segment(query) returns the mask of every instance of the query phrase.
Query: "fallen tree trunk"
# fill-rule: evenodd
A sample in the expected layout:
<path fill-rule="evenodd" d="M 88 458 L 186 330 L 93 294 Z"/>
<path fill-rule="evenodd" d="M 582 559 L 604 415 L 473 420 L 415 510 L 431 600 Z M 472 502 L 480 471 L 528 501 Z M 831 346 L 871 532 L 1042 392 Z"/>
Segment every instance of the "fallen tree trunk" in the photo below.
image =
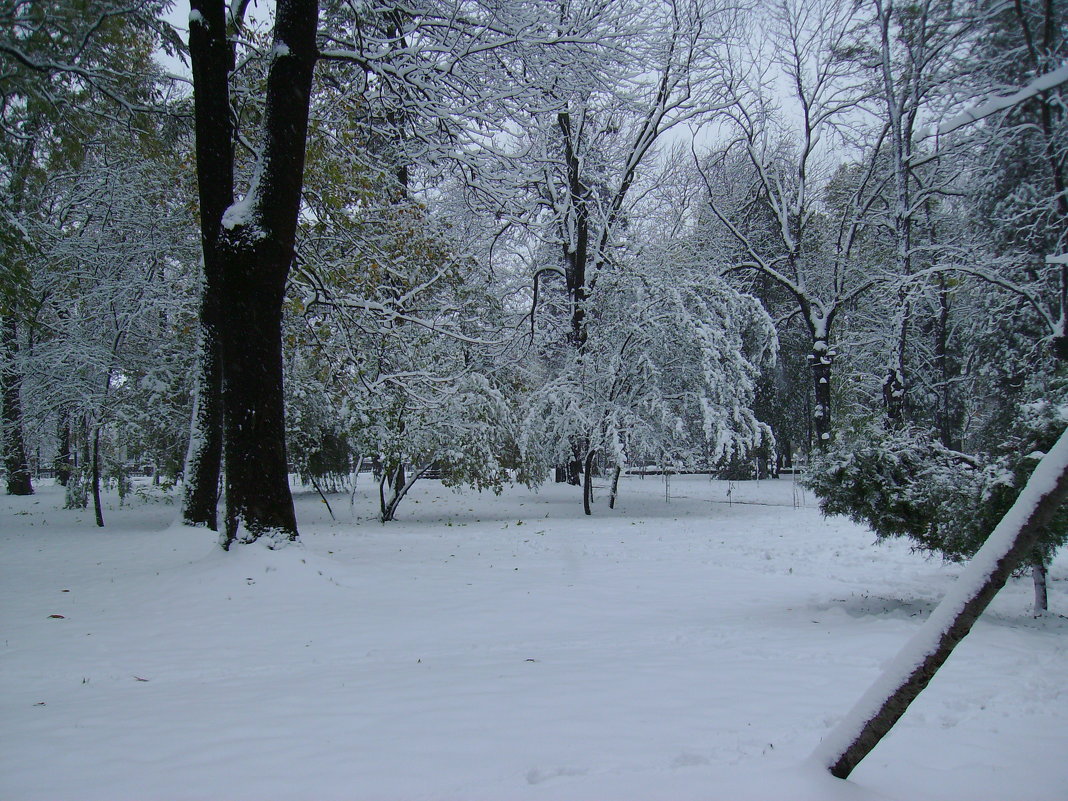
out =
<path fill-rule="evenodd" d="M 845 717 L 826 736 L 812 755 L 835 776 L 844 780 L 891 729 L 944 663 L 1015 569 L 1030 556 L 1043 528 L 1057 509 L 1068 497 L 1068 434 L 1067 430 L 1038 465 L 1016 501 L 966 567 L 955 584 L 921 627 Z"/>

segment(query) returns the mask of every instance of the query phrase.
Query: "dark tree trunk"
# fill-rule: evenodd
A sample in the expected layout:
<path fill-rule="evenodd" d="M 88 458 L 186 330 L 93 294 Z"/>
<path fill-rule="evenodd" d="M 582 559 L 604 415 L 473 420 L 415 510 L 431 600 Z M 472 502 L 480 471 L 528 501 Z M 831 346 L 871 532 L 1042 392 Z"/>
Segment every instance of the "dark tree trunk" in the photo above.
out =
<path fill-rule="evenodd" d="M 568 335 L 572 345 L 581 352 L 585 347 L 587 336 L 585 316 L 585 302 L 588 296 L 587 267 L 590 251 L 590 215 L 591 191 L 583 182 L 579 138 L 581 134 L 573 129 L 572 121 L 569 112 L 560 112 L 557 120 L 563 139 L 565 164 L 568 178 L 568 199 L 573 211 L 573 228 L 570 235 L 563 236 L 563 252 L 565 267 L 565 279 L 571 304 L 571 330 Z"/>
<path fill-rule="evenodd" d="M 222 255 L 219 248 L 222 216 L 234 199 L 233 139 L 234 135 L 229 96 L 229 73 L 233 66 L 233 49 L 227 37 L 227 4 L 218 0 L 192 0 L 191 9 L 199 13 L 203 22 L 191 24 L 189 39 L 193 74 L 197 168 L 203 265 L 203 283 L 199 317 L 200 329 L 195 400 L 184 472 L 183 520 L 186 524 L 205 526 L 217 531 L 217 511 L 222 455 L 222 369 L 220 347 L 222 284 Z"/>
<path fill-rule="evenodd" d="M 94 426 L 91 463 L 91 477 L 94 507 L 96 523 L 98 527 L 104 527 L 100 490 L 100 456 L 99 452 L 100 440 L 100 430 L 99 426 Z"/>
<path fill-rule="evenodd" d="M 581 486 L 581 481 L 583 466 L 582 460 L 578 458 L 569 461 L 567 465 L 567 483 L 573 486 Z"/>
<path fill-rule="evenodd" d="M 814 398 L 814 405 L 812 411 L 812 423 L 816 449 L 824 449 L 831 441 L 831 369 L 836 353 L 828 347 L 826 340 L 815 340 L 812 346 L 812 351 L 807 357 L 812 371 Z"/>
<path fill-rule="evenodd" d="M 1068 432 L 1064 433 L 1040 463 L 1015 503 L 923 626 L 892 662 L 887 671 L 860 700 L 838 727 L 830 732 L 817 752 L 817 756 L 834 776 L 845 779 L 891 729 L 933 677 L 1020 563 L 1031 556 L 1044 528 L 1057 510 L 1068 498 Z"/>
<path fill-rule="evenodd" d="M 592 478 L 593 474 L 593 466 L 595 454 L 592 450 L 586 455 L 584 467 L 583 490 L 583 502 L 584 512 L 587 516 L 592 514 L 591 506 L 592 502 L 593 488 Z"/>
<path fill-rule="evenodd" d="M 303 174 L 312 75 L 317 54 L 315 36 L 318 13 L 316 0 L 279 0 L 276 9 L 273 54 L 267 78 L 262 143 L 255 178 L 242 202 L 224 207 L 226 192 L 215 193 L 210 181 L 213 174 L 232 187 L 233 162 L 229 110 L 228 73 L 232 58 L 225 36 L 225 3 L 220 0 L 193 0 L 192 9 L 200 12 L 201 20 L 191 25 L 191 51 L 193 55 L 198 159 L 207 159 L 199 168 L 206 279 L 212 279 L 213 256 L 218 256 L 218 287 L 205 286 L 207 292 L 217 291 L 222 321 L 217 340 L 222 360 L 223 437 L 226 469 L 226 530 L 221 542 L 224 548 L 265 537 L 275 548 L 298 537 L 289 483 L 284 424 L 281 325 L 285 284 L 292 261 Z"/>
<path fill-rule="evenodd" d="M 198 355 L 196 393 L 190 430 L 190 440 L 184 466 L 184 490 L 182 516 L 186 525 L 207 527 L 213 530 L 218 530 L 217 513 L 222 456 L 223 424 L 222 399 L 222 375 L 219 348 L 219 306 L 220 294 L 216 279 L 206 278 L 200 313 L 201 343 Z"/>
<path fill-rule="evenodd" d="M 950 303 L 949 293 L 945 285 L 945 276 L 938 274 L 939 294 L 939 313 L 936 323 L 935 348 L 935 362 L 941 384 L 940 388 L 936 422 L 940 440 L 945 447 L 955 450 L 960 449 L 955 433 L 957 429 L 953 407 L 953 394 L 951 376 L 951 366 L 949 350 L 949 325 Z"/>
<path fill-rule="evenodd" d="M 57 432 L 59 444 L 58 450 L 54 463 L 54 468 L 57 482 L 62 486 L 67 486 L 71 475 L 73 459 L 72 453 L 70 420 L 65 414 L 59 423 Z"/>
<path fill-rule="evenodd" d="M 897 368 L 890 368 L 883 382 L 882 390 L 883 394 L 883 401 L 887 419 L 891 426 L 899 426 L 903 421 L 903 411 L 905 395 L 904 390 L 904 383 Z"/>
<path fill-rule="evenodd" d="M 3 317 L 0 339 L 0 381 L 2 385 L 3 416 L 0 431 L 2 438 L 4 463 L 6 474 L 7 494 L 25 496 L 34 493 L 23 434 L 22 419 L 21 390 L 22 378 L 17 362 L 18 349 L 17 326 L 14 315 L 10 312 Z"/>
<path fill-rule="evenodd" d="M 618 485 L 621 473 L 621 466 L 617 464 L 614 469 L 611 485 L 609 500 L 609 509 L 614 509 L 618 491 Z"/>
<path fill-rule="evenodd" d="M 289 486 L 285 436 L 281 328 L 285 265 L 270 264 L 272 254 L 262 252 L 273 248 L 270 240 L 261 239 L 229 254 L 227 269 L 227 322 L 222 338 L 225 368 L 223 386 L 225 448 L 226 524 L 224 547 L 228 549 L 233 542 L 249 543 L 265 536 L 277 546 L 297 538 L 296 520 Z"/>

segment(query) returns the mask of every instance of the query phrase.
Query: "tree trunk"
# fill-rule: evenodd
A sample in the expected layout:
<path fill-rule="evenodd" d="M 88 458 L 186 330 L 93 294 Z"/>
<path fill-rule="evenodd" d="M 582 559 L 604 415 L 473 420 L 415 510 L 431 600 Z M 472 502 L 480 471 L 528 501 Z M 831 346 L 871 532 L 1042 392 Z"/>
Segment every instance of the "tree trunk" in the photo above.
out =
<path fill-rule="evenodd" d="M 383 476 L 380 486 L 381 520 L 383 524 L 395 520 L 395 512 L 401 501 L 417 480 L 433 466 L 433 459 L 425 465 L 414 470 L 410 477 L 405 480 L 405 474 L 402 463 L 397 469 L 391 479 L 388 470 Z M 391 485 L 391 496 L 388 502 L 384 499 L 383 486 L 388 480 Z"/>
<path fill-rule="evenodd" d="M 807 357 L 812 371 L 814 396 L 814 404 L 812 412 L 812 422 L 816 448 L 821 449 L 827 446 L 831 439 L 831 369 L 836 353 L 827 346 L 827 341 L 818 339 L 813 342 L 812 351 Z"/>
<path fill-rule="evenodd" d="M 55 476 L 58 483 L 65 487 L 70 479 L 72 467 L 71 431 L 69 417 L 64 415 L 58 426 L 57 434 L 59 443 L 58 450 L 54 463 Z"/>
<path fill-rule="evenodd" d="M 99 455 L 100 433 L 99 425 L 94 426 L 92 450 L 91 464 L 91 479 L 96 523 L 98 527 L 104 527 L 100 491 L 100 459 Z"/>
<path fill-rule="evenodd" d="M 285 436 L 282 348 L 282 296 L 290 259 L 268 238 L 242 242 L 239 238 L 227 259 L 227 322 L 221 338 L 224 363 L 223 394 L 226 477 L 226 528 L 222 545 L 227 550 L 234 542 L 249 543 L 265 536 L 274 548 L 297 538 L 297 527 L 289 484 Z"/>
<path fill-rule="evenodd" d="M 887 420 L 891 427 L 897 427 L 903 423 L 903 417 L 905 393 L 904 383 L 897 368 L 891 367 L 883 381 L 882 391 Z"/>
<path fill-rule="evenodd" d="M 1044 615 L 1048 610 L 1047 577 L 1047 571 L 1042 551 L 1036 548 L 1032 553 L 1031 560 L 1032 575 L 1034 590 L 1034 614 L 1036 618 Z"/>
<path fill-rule="evenodd" d="M 225 192 L 216 194 L 210 183 L 213 173 L 225 184 L 233 175 L 228 78 L 232 57 L 225 30 L 226 9 L 223 0 L 193 0 L 192 8 L 201 15 L 191 26 L 198 161 L 206 278 L 211 278 L 212 256 L 219 256 L 219 284 L 213 291 L 219 292 L 219 308 L 225 320 L 218 337 L 222 362 L 222 397 L 227 506 L 223 548 L 264 538 L 275 548 L 298 537 L 288 478 L 283 405 L 281 323 L 285 284 L 293 257 L 298 212 L 300 204 L 312 75 L 317 54 L 315 36 L 318 13 L 317 0 L 279 0 L 276 7 L 272 57 L 267 78 L 262 142 L 252 183 L 243 199 L 220 212 Z"/>
<path fill-rule="evenodd" d="M 940 442 L 946 447 L 953 450 L 960 450 L 960 443 L 954 432 L 960 429 L 955 423 L 956 416 L 953 412 L 953 395 L 949 345 L 950 327 L 949 323 L 950 307 L 950 295 L 945 283 L 945 276 L 939 273 L 937 277 L 939 292 L 939 313 L 936 323 L 935 346 L 935 363 L 940 383 L 938 406 L 936 412 L 936 424 L 939 434 Z"/>
<path fill-rule="evenodd" d="M 7 494 L 20 496 L 33 495 L 33 489 L 23 433 L 21 395 L 22 377 L 17 363 L 18 347 L 16 319 L 11 312 L 4 315 L 0 330 L 0 381 L 2 388 L 3 415 L 1 428 L 4 463 L 7 481 Z"/>
<path fill-rule="evenodd" d="M 581 459 L 577 458 L 569 461 L 567 465 L 567 484 L 574 486 L 580 486 L 582 482 L 581 480 L 583 468 L 583 464 Z"/>
<path fill-rule="evenodd" d="M 591 451 L 586 455 L 584 467 L 583 494 L 583 501 L 584 513 L 591 516 L 592 491 L 593 487 L 592 483 L 593 465 L 595 453 Z"/>
<path fill-rule="evenodd" d="M 846 779 L 852 771 L 892 728 L 950 655 L 1022 560 L 1030 556 L 1051 517 L 1068 497 L 1068 432 L 1065 432 L 1038 465 L 1016 501 L 972 559 L 953 587 L 916 634 L 909 640 L 882 675 L 861 698 L 846 717 L 826 736 L 814 755 L 836 777 Z"/>
<path fill-rule="evenodd" d="M 614 509 L 618 491 L 618 484 L 621 473 L 621 466 L 617 464 L 614 469 L 609 500 L 609 509 Z"/>
<path fill-rule="evenodd" d="M 217 513 L 222 456 L 223 423 L 222 402 L 222 376 L 219 348 L 220 319 L 218 280 L 206 278 L 209 270 L 205 268 L 205 288 L 201 303 L 200 318 L 201 331 L 197 367 L 198 373 L 190 431 L 190 439 L 184 466 L 183 523 L 192 526 L 204 526 L 213 530 L 218 530 Z"/>
<path fill-rule="evenodd" d="M 222 254 L 220 250 L 221 219 L 234 200 L 233 129 L 229 95 L 229 74 L 233 66 L 233 50 L 227 36 L 227 4 L 218 0 L 191 0 L 191 9 L 199 14 L 201 22 L 190 25 L 189 40 L 194 87 L 195 135 L 203 272 L 196 391 L 184 472 L 183 520 L 186 524 L 204 526 L 217 531 L 217 511 L 222 455 L 222 372 L 220 335 L 222 326 Z"/>

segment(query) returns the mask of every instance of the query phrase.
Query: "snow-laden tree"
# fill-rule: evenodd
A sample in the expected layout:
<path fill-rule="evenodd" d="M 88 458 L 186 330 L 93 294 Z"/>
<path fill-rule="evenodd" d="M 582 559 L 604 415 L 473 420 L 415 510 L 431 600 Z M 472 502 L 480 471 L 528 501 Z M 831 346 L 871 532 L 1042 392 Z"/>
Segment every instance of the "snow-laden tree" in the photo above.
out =
<path fill-rule="evenodd" d="M 46 183 L 48 171 L 77 168 L 85 143 L 100 138 L 107 129 L 122 125 L 127 135 L 136 138 L 154 127 L 146 112 L 162 110 L 166 104 L 166 86 L 160 80 L 151 53 L 159 47 L 173 54 L 181 45 L 172 29 L 159 18 L 165 3 L 153 0 L 131 3 L 96 0 L 81 2 L 25 0 L 0 4 L 0 167 L 0 191 L 6 199 L 0 207 L 0 305 L 3 360 L 0 370 L 3 403 L 4 457 L 11 492 L 32 492 L 23 438 L 20 400 L 22 379 L 20 347 L 33 341 L 30 261 L 37 246 L 29 232 L 40 215 L 38 194 Z"/>
<path fill-rule="evenodd" d="M 586 302 L 589 325 L 582 350 L 557 343 L 544 346 L 539 366 L 545 376 L 526 400 L 520 447 L 543 477 L 551 466 L 573 459 L 576 438 L 583 443 L 584 508 L 590 514 L 592 468 L 599 453 L 616 474 L 628 459 L 649 458 L 684 467 L 718 465 L 770 442 L 770 430 L 751 412 L 759 373 L 774 362 L 776 339 L 771 321 L 755 299 L 740 293 L 694 265 L 670 258 L 681 254 L 650 249 L 644 262 L 639 257 L 601 275 L 597 293 Z"/>
<path fill-rule="evenodd" d="M 759 23 L 766 35 L 736 53 L 739 75 L 732 101 L 720 116 L 721 134 L 727 140 L 700 162 L 706 178 L 710 254 L 727 274 L 764 276 L 785 292 L 808 333 L 813 397 L 812 420 L 817 444 L 831 441 L 832 367 L 837 354 L 834 344 L 835 322 L 854 301 L 872 288 L 882 275 L 856 246 L 870 222 L 865 213 L 879 192 L 875 172 L 878 135 L 870 130 L 870 93 L 865 75 L 844 57 L 853 45 L 857 23 L 852 3 L 830 0 L 808 4 L 786 0 L 775 5 Z M 839 173 L 841 152 L 860 153 L 859 168 Z M 848 182 L 836 190 L 845 202 L 825 203 L 827 188 L 833 177 Z M 744 170 L 744 178 L 727 180 L 718 173 Z M 725 196 L 723 183 L 738 185 Z"/>
<path fill-rule="evenodd" d="M 942 135 L 969 129 L 985 139 L 998 158 L 982 165 L 980 184 L 991 179 L 999 188 L 985 196 L 993 203 L 983 219 L 1007 238 L 1002 247 L 1018 256 L 997 266 L 1014 265 L 1018 273 L 960 264 L 958 271 L 1015 294 L 1039 325 L 1031 346 L 1051 343 L 1054 354 L 1063 360 L 1066 285 L 1057 252 L 1039 262 L 1035 250 L 1063 245 L 1062 136 L 1059 131 L 1064 108 L 1059 89 L 1068 79 L 1062 60 L 1066 29 L 1062 11 L 1053 3 L 992 4 L 983 35 L 976 40 L 973 52 L 981 58 L 980 78 L 1013 72 L 1016 84 L 993 96 L 971 97 L 968 108 L 937 126 Z M 1063 537 L 1063 527 L 1055 522 L 1068 498 L 1068 433 L 1064 429 L 1061 382 L 1039 375 L 1024 383 L 1042 388 L 1038 402 L 1020 405 L 1023 427 L 1042 431 L 1053 443 L 1047 452 L 1029 451 L 1023 460 L 1040 460 L 1013 503 L 990 532 L 952 590 L 845 718 L 828 734 L 814 756 L 836 777 L 846 778 L 892 728 L 946 660 L 1014 570 L 1043 550 L 1043 537 Z M 1031 158 L 1002 163 L 1000 156 L 1019 147 Z M 1041 580 L 1036 570 L 1036 608 L 1041 606 Z M 1015 485 L 1029 470 L 1018 464 Z M 1034 431 L 1024 438 L 1024 450 L 1030 449 Z"/>
<path fill-rule="evenodd" d="M 601 45 L 562 51 L 553 59 L 524 53 L 524 69 L 535 74 L 542 101 L 520 115 L 512 147 L 534 166 L 525 180 L 537 196 L 525 217 L 516 219 L 528 236 L 528 266 L 534 286 L 532 322 L 541 361 L 532 376 L 543 388 L 537 396 L 542 421 L 526 441 L 568 466 L 568 480 L 577 484 L 582 471 L 589 475 L 598 451 L 618 464 L 627 416 L 611 409 L 642 405 L 635 395 L 623 402 L 621 393 L 654 392 L 653 386 L 633 376 L 613 380 L 607 365 L 630 369 L 652 355 L 654 340 L 619 326 L 625 302 L 644 302 L 636 293 L 645 277 L 635 270 L 642 241 L 636 229 L 638 204 L 654 184 L 653 163 L 665 134 L 680 125 L 704 119 L 724 102 L 728 81 L 721 52 L 734 33 L 738 9 L 725 3 L 665 1 L 642 4 L 577 3 L 562 7 L 558 26 L 565 35 L 592 37 Z M 661 319 L 653 312 L 640 312 L 646 322 L 663 325 L 686 304 L 662 296 L 651 302 L 668 304 Z"/>
<path fill-rule="evenodd" d="M 188 235 L 190 218 L 174 188 L 182 182 L 179 164 L 146 158 L 144 153 L 116 153 L 104 146 L 90 150 L 76 172 L 52 173 L 46 192 L 39 197 L 44 213 L 30 232 L 38 247 L 31 263 L 35 342 L 26 355 L 27 416 L 39 427 L 72 426 L 83 442 L 88 460 L 72 479 L 89 481 L 98 525 L 103 525 L 99 494 L 102 477 L 124 482 L 134 459 L 160 464 L 172 460 L 184 439 L 184 418 L 188 413 L 189 335 L 195 283 L 192 279 L 193 245 Z"/>

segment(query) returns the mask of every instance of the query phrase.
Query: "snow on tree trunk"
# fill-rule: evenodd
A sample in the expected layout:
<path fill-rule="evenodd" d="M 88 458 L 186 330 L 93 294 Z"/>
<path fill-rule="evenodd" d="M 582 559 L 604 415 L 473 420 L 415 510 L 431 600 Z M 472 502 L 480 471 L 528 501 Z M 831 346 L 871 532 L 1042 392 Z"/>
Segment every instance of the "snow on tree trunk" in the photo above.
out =
<path fill-rule="evenodd" d="M 1039 617 L 1045 614 L 1048 610 L 1047 579 L 1047 572 L 1043 554 L 1037 549 L 1032 553 L 1031 566 L 1034 591 L 1034 617 Z"/>
<path fill-rule="evenodd" d="M 622 467 L 617 464 L 614 469 L 608 505 L 610 509 L 614 509 L 618 491 L 618 485 L 621 473 Z"/>
<path fill-rule="evenodd" d="M 830 349 L 825 339 L 816 339 L 813 343 L 811 353 L 807 356 L 812 372 L 814 392 L 813 425 L 817 448 L 824 448 L 831 440 L 831 369 L 836 352 Z"/>
<path fill-rule="evenodd" d="M 34 491 L 32 485 L 22 428 L 21 377 L 17 363 L 18 346 L 16 319 L 10 312 L 4 316 L 0 344 L 0 383 L 2 389 L 3 416 L 0 431 L 2 438 L 4 463 L 7 479 L 7 494 L 12 495 L 31 495 Z"/>
<path fill-rule="evenodd" d="M 847 714 L 825 737 L 812 756 L 838 778 L 847 778 L 852 771 L 891 729 L 944 663 L 1021 561 L 1030 555 L 1044 527 L 1057 509 L 1068 497 L 1068 434 L 1067 430 L 1038 465 L 1016 501 L 969 563 L 955 584 L 916 634 L 909 640 L 876 681 Z"/>

